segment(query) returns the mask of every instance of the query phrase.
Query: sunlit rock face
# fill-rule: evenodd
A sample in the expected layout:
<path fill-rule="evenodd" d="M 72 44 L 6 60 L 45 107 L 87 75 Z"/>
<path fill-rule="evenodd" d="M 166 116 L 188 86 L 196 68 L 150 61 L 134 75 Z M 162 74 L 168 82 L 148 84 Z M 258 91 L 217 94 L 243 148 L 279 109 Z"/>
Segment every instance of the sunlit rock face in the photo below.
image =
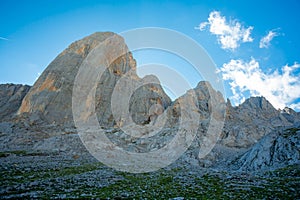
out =
<path fill-rule="evenodd" d="M 142 80 L 136 74 L 136 63 L 123 40 L 121 37 L 111 32 L 98 32 L 73 43 L 53 60 L 38 79 L 25 97 L 18 112 L 19 115 L 26 113 L 38 115 L 41 120 L 47 123 L 66 125 L 73 125 L 72 106 L 72 95 L 74 82 L 79 69 L 81 65 L 91 51 L 97 47 L 100 43 L 105 46 L 111 45 L 107 39 L 111 37 L 118 37 L 120 42 L 114 48 L 120 48 L 125 53 L 113 61 L 104 73 L 97 84 L 97 88 L 95 96 L 95 107 L 99 121 L 101 126 L 113 126 L 115 123 L 111 110 L 111 96 L 117 82 L 125 74 L 130 72 L 129 80 L 134 81 L 138 81 Z M 150 84 L 145 86 L 139 91 L 135 93 L 132 102 L 134 102 L 139 98 L 142 102 L 131 106 L 131 112 L 133 120 L 141 124 L 149 120 L 149 109 L 153 104 L 160 103 L 163 107 L 167 107 L 171 102 L 170 98 L 165 94 L 160 84 Z"/>

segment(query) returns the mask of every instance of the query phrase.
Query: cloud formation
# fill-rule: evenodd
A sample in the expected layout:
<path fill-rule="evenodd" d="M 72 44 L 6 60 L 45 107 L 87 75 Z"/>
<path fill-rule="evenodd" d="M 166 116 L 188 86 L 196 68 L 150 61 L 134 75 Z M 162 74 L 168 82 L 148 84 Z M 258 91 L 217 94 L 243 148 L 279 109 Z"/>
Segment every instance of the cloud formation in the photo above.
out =
<path fill-rule="evenodd" d="M 234 105 L 237 105 L 243 101 L 244 101 L 245 97 L 243 93 L 249 92 L 251 96 L 263 96 L 267 98 L 272 104 L 276 109 L 281 108 L 281 109 L 287 106 L 293 107 L 291 108 L 300 110 L 300 103 L 292 103 L 299 99 L 300 95 L 300 76 L 296 74 L 296 70 L 300 68 L 300 64 L 295 64 L 291 66 L 285 65 L 287 66 L 282 67 L 280 71 L 277 70 L 269 74 L 264 73 L 261 69 L 258 62 L 252 58 L 249 63 L 242 60 L 231 60 L 227 63 L 223 64 L 222 68 L 217 72 L 221 73 L 224 80 L 230 80 L 230 86 L 233 96 L 231 99 Z"/>
<path fill-rule="evenodd" d="M 0 37 L 0 40 L 4 40 L 8 41 L 9 39 L 4 37 Z"/>
<path fill-rule="evenodd" d="M 279 35 L 277 32 L 270 30 L 272 31 L 267 32 L 269 33 L 261 39 L 259 44 L 259 48 L 268 48 L 270 45 L 271 40 L 275 37 Z"/>
<path fill-rule="evenodd" d="M 195 29 L 199 29 L 201 31 L 205 30 L 208 25 L 209 27 L 209 31 L 213 34 L 217 36 L 218 41 L 221 45 L 221 48 L 226 49 L 234 50 L 240 46 L 240 43 L 251 42 L 254 40 L 251 36 L 251 32 L 253 28 L 251 26 L 247 28 L 243 27 L 239 22 L 235 20 L 231 20 L 228 22 L 224 16 L 221 16 L 220 12 L 216 11 L 214 11 L 209 14 L 208 20 L 209 21 L 200 23 L 200 25 Z"/>

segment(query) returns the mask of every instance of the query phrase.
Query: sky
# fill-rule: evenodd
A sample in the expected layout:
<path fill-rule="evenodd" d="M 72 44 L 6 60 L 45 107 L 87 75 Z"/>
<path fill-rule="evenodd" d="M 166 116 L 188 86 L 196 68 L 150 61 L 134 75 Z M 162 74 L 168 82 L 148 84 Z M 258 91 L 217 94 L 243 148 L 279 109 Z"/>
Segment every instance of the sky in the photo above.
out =
<path fill-rule="evenodd" d="M 73 42 L 95 32 L 104 31 L 110 31 L 118 33 L 133 29 L 147 27 L 158 27 L 170 29 L 184 34 L 199 43 L 207 52 L 215 63 L 217 68 L 216 72 L 224 80 L 225 97 L 230 99 L 233 105 L 238 105 L 250 96 L 265 96 L 278 110 L 288 106 L 300 112 L 300 42 L 299 38 L 300 26 L 300 2 L 296 0 L 275 1 L 265 0 L 242 1 L 238 0 L 199 1 L 145 1 L 139 0 L 133 1 L 96 1 L 88 0 L 84 1 L 74 0 L 9 0 L 0 0 L 0 83 L 13 83 L 33 85 L 38 77 L 53 59 L 69 45 Z M 160 63 L 172 66 L 183 74 L 190 82 L 191 86 L 195 87 L 202 78 L 195 75 L 191 66 L 184 61 L 163 52 L 139 51 L 133 53 L 139 67 L 148 63 Z"/>

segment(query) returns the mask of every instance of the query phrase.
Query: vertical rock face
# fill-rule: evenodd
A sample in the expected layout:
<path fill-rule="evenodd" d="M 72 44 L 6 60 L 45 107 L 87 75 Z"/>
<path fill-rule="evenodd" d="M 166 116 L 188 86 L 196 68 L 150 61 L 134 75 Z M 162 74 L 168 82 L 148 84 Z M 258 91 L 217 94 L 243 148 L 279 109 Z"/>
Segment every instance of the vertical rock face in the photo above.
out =
<path fill-rule="evenodd" d="M 171 100 L 170 99 L 166 94 L 161 92 L 162 91 L 163 91 L 160 84 L 151 83 L 153 84 L 148 84 L 140 87 L 135 91 L 130 99 L 129 104 L 129 111 L 134 122 L 138 124 L 146 124 L 151 122 L 149 121 L 154 121 L 157 116 L 163 113 L 164 110 L 171 104 Z M 159 82 L 158 80 L 157 78 L 157 82 Z M 139 112 L 134 112 L 137 111 Z"/>
<path fill-rule="evenodd" d="M 69 125 L 73 125 L 72 108 L 72 92 L 75 78 L 82 63 L 91 51 L 97 47 L 102 42 L 103 42 L 110 37 L 117 35 L 111 32 L 103 32 L 99 33 L 95 33 L 71 44 L 68 48 L 61 53 L 52 61 L 33 86 L 25 97 L 19 110 L 18 114 L 26 113 L 39 115 L 45 122 L 50 123 Z M 134 79 L 140 79 L 135 73 L 136 63 L 125 44 L 123 45 L 127 53 L 118 58 L 112 63 L 110 65 L 102 75 L 98 83 L 95 98 L 97 115 L 101 126 L 111 126 L 115 123 L 111 111 L 111 96 L 115 86 L 119 79 L 125 74 L 131 70 L 133 71 L 131 78 Z M 161 97 L 166 106 L 171 102 L 169 98 L 164 92 L 160 86 L 157 86 L 157 90 L 153 92 L 150 85 L 141 95 L 144 95 L 148 98 L 157 98 L 157 95 Z M 151 103 L 147 102 L 137 107 L 133 111 L 133 115 L 135 115 L 135 119 L 139 119 L 139 124 L 148 119 L 148 113 L 144 113 L 151 107 Z"/>
<path fill-rule="evenodd" d="M 219 91 L 214 90 L 210 83 L 206 81 L 202 81 L 192 90 L 195 92 L 197 104 L 196 111 L 199 115 L 198 128 L 195 143 L 191 147 L 197 149 L 201 148 L 199 153 L 204 152 L 206 148 L 210 150 L 217 142 L 222 130 L 224 124 L 225 116 L 226 105 L 224 99 L 222 95 Z"/>
<path fill-rule="evenodd" d="M 73 84 L 76 75 L 81 64 L 89 52 L 94 48 L 102 41 L 113 34 L 109 32 L 99 34 L 97 33 L 73 43 L 53 60 L 41 75 L 24 99 L 18 113 L 27 113 L 32 114 L 34 113 L 40 115 L 45 120 L 50 123 L 68 123 L 72 121 L 71 102 Z"/>
<path fill-rule="evenodd" d="M 11 118 L 17 111 L 21 104 L 23 99 L 29 90 L 31 86 L 23 85 L 5 84 L 1 84 L 0 87 L 0 121 L 7 120 Z"/>
<path fill-rule="evenodd" d="M 221 93 L 213 88 L 209 82 L 205 81 L 200 81 L 197 86 L 193 89 L 193 94 L 196 101 L 196 106 L 197 110 L 196 110 L 200 115 L 200 120 L 205 119 L 212 117 L 219 120 L 223 120 L 224 119 L 225 103 L 224 99 Z M 172 109 L 175 117 L 180 114 L 179 111 L 179 103 L 181 99 L 185 96 L 189 94 L 189 90 L 188 92 L 174 101 Z M 186 102 L 191 105 L 195 103 L 195 102 Z"/>

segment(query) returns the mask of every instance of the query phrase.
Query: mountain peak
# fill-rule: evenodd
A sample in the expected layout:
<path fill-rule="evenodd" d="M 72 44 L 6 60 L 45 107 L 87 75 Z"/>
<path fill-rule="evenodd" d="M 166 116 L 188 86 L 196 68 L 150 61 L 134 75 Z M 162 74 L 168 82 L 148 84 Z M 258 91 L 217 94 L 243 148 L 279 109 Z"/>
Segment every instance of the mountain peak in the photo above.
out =
<path fill-rule="evenodd" d="M 250 98 L 245 100 L 245 102 L 240 105 L 241 107 L 246 108 L 258 109 L 265 110 L 272 109 L 270 110 L 275 110 L 275 108 L 273 106 L 265 97 L 261 96 L 259 97 L 250 97 Z"/>
<path fill-rule="evenodd" d="M 104 42 L 101 48 L 109 50 L 113 48 L 120 50 L 123 54 L 119 57 L 111 61 L 96 84 L 97 87 L 95 97 L 96 111 L 99 117 L 100 124 L 104 126 L 113 126 L 115 122 L 111 112 L 111 96 L 119 79 L 128 72 L 130 74 L 128 82 L 138 82 L 142 80 L 136 74 L 136 63 L 122 37 L 112 32 L 97 32 L 80 40 L 74 42 L 53 60 L 39 78 L 24 98 L 18 113 L 38 114 L 44 120 L 49 123 L 68 125 L 73 125 L 72 105 L 73 91 L 73 87 L 76 76 L 83 61 L 88 57 L 89 53 L 98 47 L 98 45 Z M 139 99 L 143 94 L 146 98 L 143 103 L 134 105 L 133 117 L 138 123 L 142 123 L 148 119 L 148 111 L 154 102 L 151 100 L 160 96 L 162 104 L 166 106 L 170 104 L 170 99 L 164 92 L 161 87 L 155 87 L 149 84 L 133 97 Z M 113 36 L 117 38 L 117 43 L 112 43 L 108 38 Z M 96 68 L 98 63 L 91 63 L 89 65 Z M 111 57 L 110 51 L 106 54 Z M 158 80 L 152 76 L 152 80 Z"/>
<path fill-rule="evenodd" d="M 74 53 L 84 57 L 93 49 L 102 42 L 106 39 L 117 34 L 113 33 L 114 32 L 96 32 L 92 34 L 74 42 L 68 46 L 68 48 L 63 51 L 59 56 L 63 56 L 67 54 L 74 54 Z"/>

